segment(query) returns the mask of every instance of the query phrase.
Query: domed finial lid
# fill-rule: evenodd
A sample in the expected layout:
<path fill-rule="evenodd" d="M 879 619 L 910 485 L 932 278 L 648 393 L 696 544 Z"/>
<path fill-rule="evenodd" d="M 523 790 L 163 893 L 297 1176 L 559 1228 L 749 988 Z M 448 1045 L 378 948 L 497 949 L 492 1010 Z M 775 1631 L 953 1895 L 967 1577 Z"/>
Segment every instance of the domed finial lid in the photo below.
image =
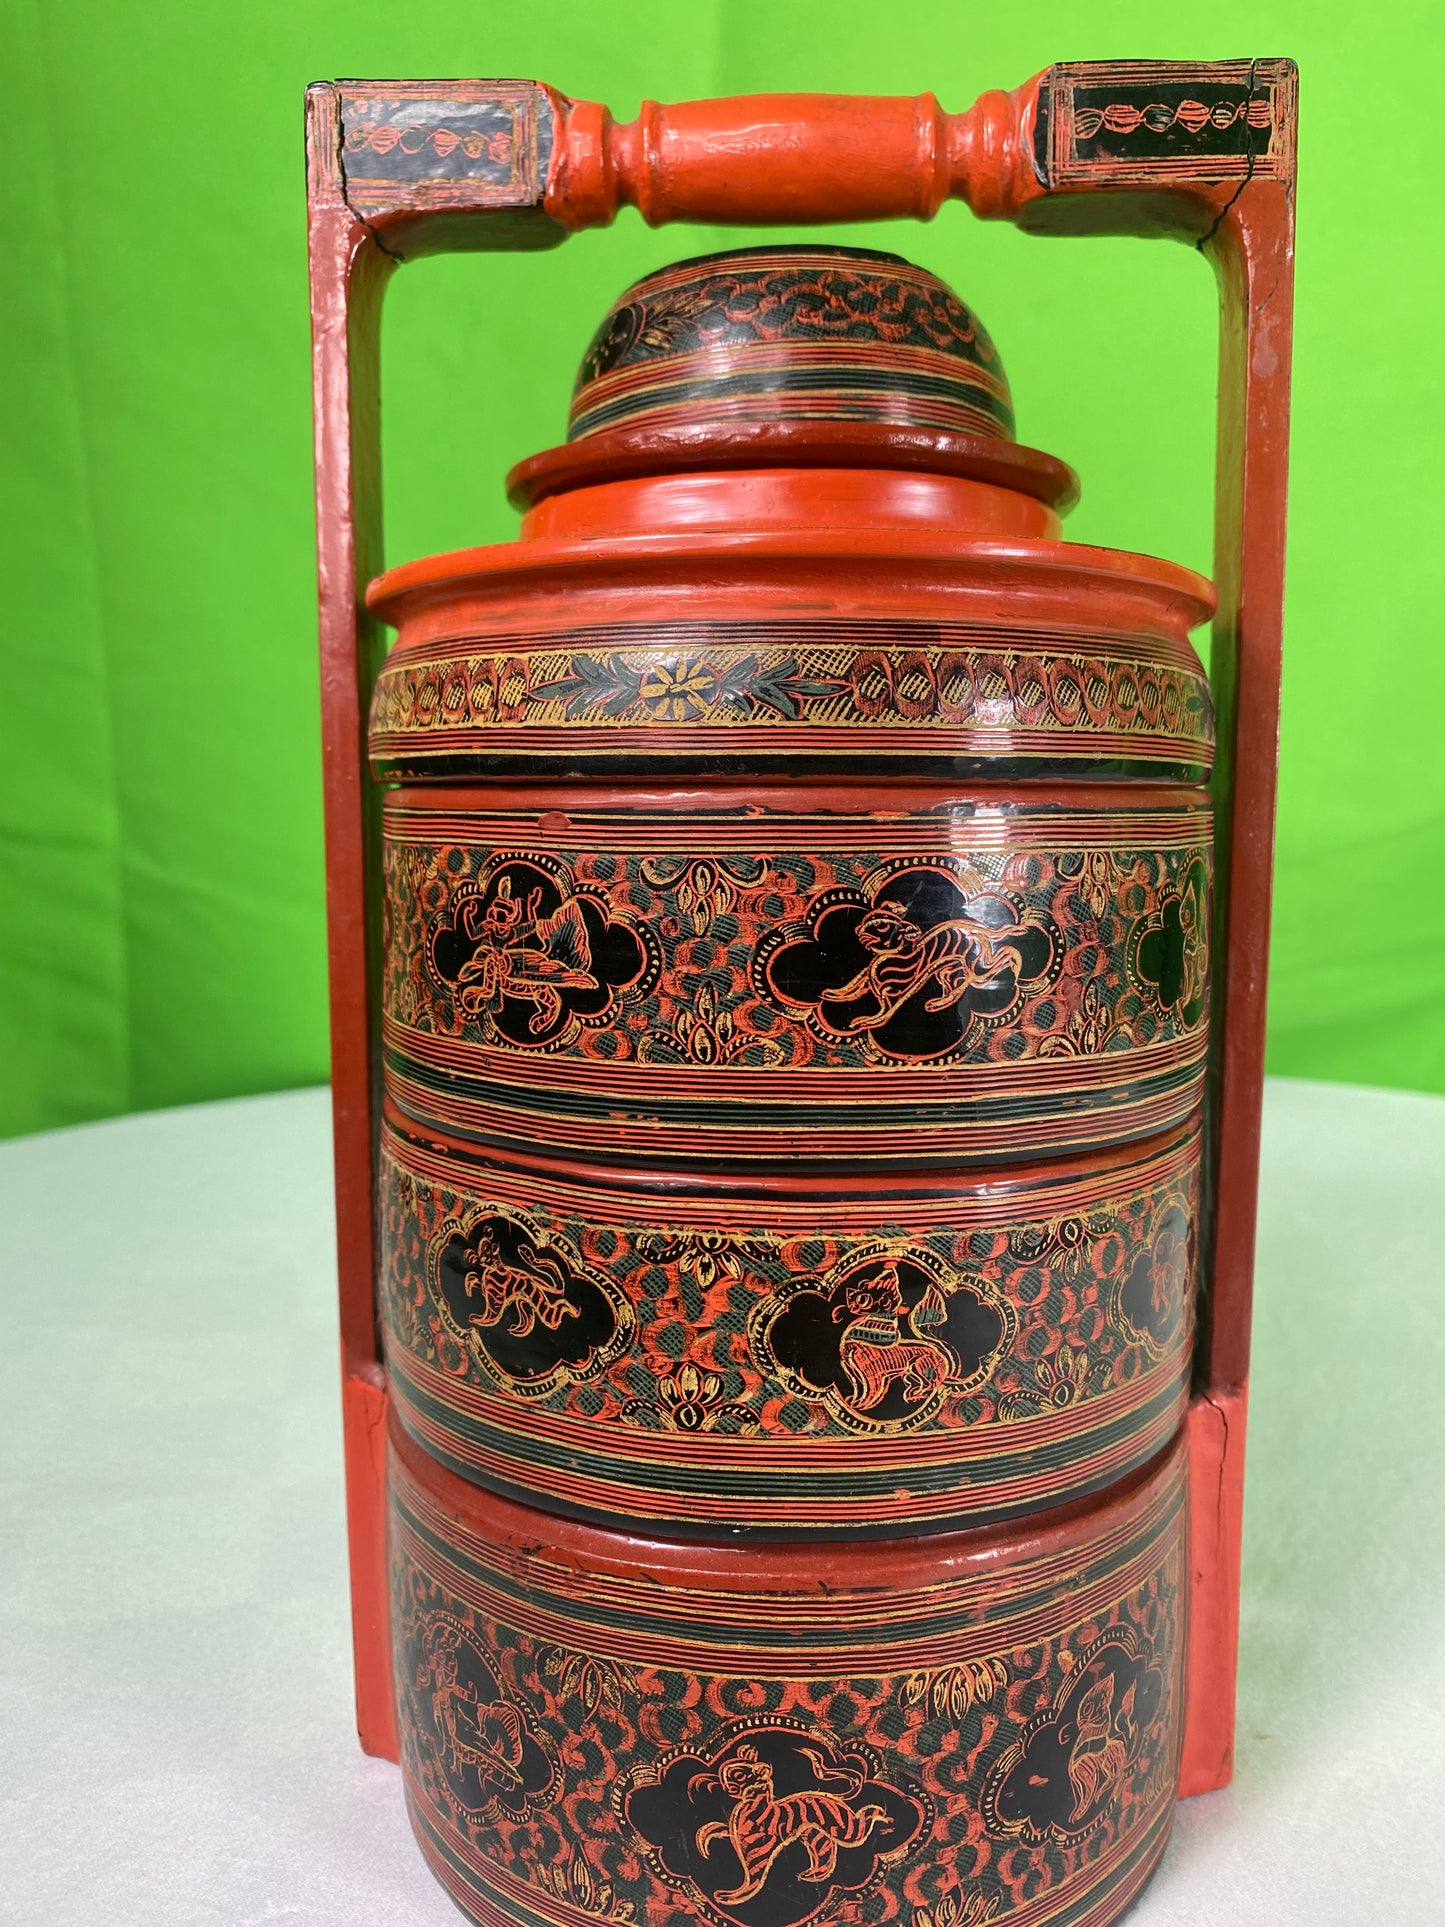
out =
<path fill-rule="evenodd" d="M 672 474 L 775 467 L 920 471 L 964 478 L 1034 498 L 1061 516 L 1078 500 L 1078 479 L 1063 461 L 1016 443 L 1010 392 L 996 350 L 979 320 L 938 277 L 891 254 L 813 244 L 742 249 L 678 263 L 641 279 L 616 302 L 584 356 L 571 403 L 568 442 L 527 457 L 508 474 L 508 499 L 527 514 L 549 498 L 599 484 Z"/>
<path fill-rule="evenodd" d="M 619 429 L 808 421 L 884 423 L 1013 442 L 1012 398 L 996 351 L 983 325 L 940 278 L 891 254 L 817 244 L 741 249 L 681 262 L 649 275 L 628 289 L 606 317 L 583 359 L 569 413 L 569 442 Z"/>

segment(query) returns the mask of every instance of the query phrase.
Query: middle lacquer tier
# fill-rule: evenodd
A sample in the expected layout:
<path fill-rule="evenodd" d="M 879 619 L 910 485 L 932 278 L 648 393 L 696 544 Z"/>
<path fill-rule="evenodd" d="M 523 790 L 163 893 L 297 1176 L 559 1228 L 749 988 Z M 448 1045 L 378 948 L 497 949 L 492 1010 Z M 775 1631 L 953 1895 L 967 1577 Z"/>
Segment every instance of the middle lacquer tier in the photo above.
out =
<path fill-rule="evenodd" d="M 1073 1501 L 1121 1479 L 1167 1444 L 1183 1420 L 1189 1369 L 1200 1138 L 1194 1126 L 1086 1159 L 976 1174 L 766 1175 L 712 1180 L 538 1159 L 485 1160 L 471 1146 L 411 1127 L 393 1108 L 383 1135 L 381 1293 L 389 1386 L 401 1422 L 425 1450 L 467 1478 L 561 1512 L 682 1534 L 903 1534 L 990 1523 Z"/>
<path fill-rule="evenodd" d="M 1199 1104 L 1206 1040 L 1211 811 L 1202 790 L 1160 787 L 952 788 L 859 783 L 789 787 L 719 783 L 659 791 L 586 786 L 396 790 L 385 807 L 386 926 L 383 1031 L 388 1093 L 401 1116 L 479 1147 L 712 1170 L 779 1162 L 819 1170 L 1017 1163 L 1123 1145 L 1185 1122 Z"/>

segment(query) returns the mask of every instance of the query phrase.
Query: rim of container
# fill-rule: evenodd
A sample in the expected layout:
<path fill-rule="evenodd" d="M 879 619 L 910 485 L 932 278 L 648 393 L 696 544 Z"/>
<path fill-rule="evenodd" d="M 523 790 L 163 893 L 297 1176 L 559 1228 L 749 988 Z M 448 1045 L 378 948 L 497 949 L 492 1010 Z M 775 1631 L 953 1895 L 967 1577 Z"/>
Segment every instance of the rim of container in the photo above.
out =
<path fill-rule="evenodd" d="M 1187 604 L 1187 628 L 1194 629 L 1214 615 L 1218 598 L 1209 578 L 1181 564 L 1139 552 L 1040 538 L 994 538 L 909 529 L 679 532 L 596 538 L 533 538 L 443 552 L 393 566 L 367 585 L 366 608 L 393 627 L 416 610 L 461 595 L 470 585 L 480 592 L 519 577 L 561 575 L 574 582 L 692 564 L 715 568 L 790 560 L 837 567 L 853 562 L 994 569 L 1011 574 L 1034 574 L 1039 581 L 1098 582 L 1101 576 Z"/>
<path fill-rule="evenodd" d="M 960 433 L 893 422 L 808 419 L 756 422 L 700 419 L 666 426 L 641 425 L 591 434 L 540 451 L 514 466 L 505 480 L 509 503 L 523 512 L 551 496 L 608 482 L 674 474 L 785 466 L 919 470 L 986 482 L 1031 496 L 1064 516 L 1079 501 L 1079 477 L 1067 463 L 1043 451 L 994 436 Z"/>

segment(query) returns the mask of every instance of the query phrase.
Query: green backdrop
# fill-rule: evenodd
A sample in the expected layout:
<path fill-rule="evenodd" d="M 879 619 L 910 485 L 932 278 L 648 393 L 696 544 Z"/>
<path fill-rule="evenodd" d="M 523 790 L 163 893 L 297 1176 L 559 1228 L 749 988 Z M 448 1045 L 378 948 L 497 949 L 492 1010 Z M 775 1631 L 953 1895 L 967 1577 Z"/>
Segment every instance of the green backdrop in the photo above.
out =
<path fill-rule="evenodd" d="M 1445 826 L 1439 597 L 1442 266 L 1429 75 L 1445 40 L 1436 6 L 1328 0 L 1161 9 L 1155 0 L 1033 0 L 1028 8 L 960 0 L 692 0 L 674 6 L 433 0 L 426 10 L 361 0 L 222 5 L 219 0 L 0 0 L 5 71 L 0 566 L 5 682 L 0 718 L 0 1132 L 315 1080 L 326 1075 L 325 1000 L 301 139 L 301 88 L 317 76 L 533 75 L 631 116 L 638 100 L 781 89 L 938 93 L 951 110 L 1062 58 L 1296 56 L 1303 72 L 1297 386 L 1270 1067 L 1309 1076 L 1445 1089 L 1445 913 L 1426 877 Z M 983 315 L 1010 368 L 1022 438 L 1068 457 L 1086 485 L 1070 534 L 1209 565 L 1214 343 L 1213 280 L 1197 254 L 1167 242 L 1032 240 L 949 207 L 934 225 L 839 233 L 905 251 L 947 277 Z M 384 365 L 389 559 L 508 535 L 500 476 L 519 455 L 559 438 L 574 365 L 596 320 L 625 281 L 659 262 L 721 244 L 714 230 L 648 230 L 631 214 L 548 255 L 450 258 L 405 268 L 388 294 Z"/>

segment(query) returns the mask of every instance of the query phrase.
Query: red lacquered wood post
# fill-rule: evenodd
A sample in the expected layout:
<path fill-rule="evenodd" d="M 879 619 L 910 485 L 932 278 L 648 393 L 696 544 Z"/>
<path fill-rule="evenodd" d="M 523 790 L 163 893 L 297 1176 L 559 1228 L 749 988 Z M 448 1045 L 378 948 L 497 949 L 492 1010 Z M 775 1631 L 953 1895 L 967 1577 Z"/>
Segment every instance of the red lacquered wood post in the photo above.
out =
<path fill-rule="evenodd" d="M 364 765 L 365 714 L 376 657 L 376 630 L 358 592 L 380 561 L 379 308 L 384 281 L 395 266 L 347 206 L 334 163 L 342 129 L 329 88 L 309 97 L 308 139 L 318 564 L 333 1103 L 345 1454 L 358 1729 L 364 1749 L 394 1759 L 396 1746 L 384 1572 L 381 1445 L 385 1420 L 385 1392 L 375 1313 L 374 1180 L 375 1059 L 370 1014 L 376 940 L 374 902 L 377 802 Z"/>
<path fill-rule="evenodd" d="M 1243 1437 L 1261 1090 L 1282 602 L 1294 174 L 1295 74 L 1287 60 L 1198 64 L 1133 62 L 1059 65 L 1011 94 L 987 93 L 966 115 L 947 116 L 934 101 L 782 96 L 646 108 L 630 126 L 529 82 L 373 82 L 315 86 L 308 96 L 312 301 L 316 362 L 318 524 L 340 1276 L 359 1719 L 364 1746 L 394 1757 L 377 1443 L 387 1400 L 376 1335 L 375 1166 L 377 1133 L 374 821 L 363 778 L 362 719 L 374 669 L 374 635 L 360 592 L 381 557 L 376 422 L 379 294 L 395 263 L 432 251 L 549 246 L 631 203 L 650 221 L 797 222 L 933 215 L 948 197 L 1037 233 L 1135 233 L 1187 240 L 1216 263 L 1221 301 L 1220 434 L 1216 515 L 1217 907 L 1215 1002 L 1207 1124 L 1213 1152 L 1203 1203 L 1208 1286 L 1191 1427 L 1194 1580 L 1182 1790 L 1202 1790 L 1229 1777 Z"/>

